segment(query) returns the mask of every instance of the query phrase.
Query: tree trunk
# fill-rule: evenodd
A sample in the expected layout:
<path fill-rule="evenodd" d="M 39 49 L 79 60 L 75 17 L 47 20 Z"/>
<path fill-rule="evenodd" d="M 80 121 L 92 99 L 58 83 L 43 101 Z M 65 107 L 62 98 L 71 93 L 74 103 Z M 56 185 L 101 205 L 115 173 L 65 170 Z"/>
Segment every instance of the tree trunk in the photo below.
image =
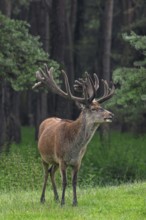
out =
<path fill-rule="evenodd" d="M 131 23 L 133 22 L 134 16 L 134 10 L 132 6 L 132 2 L 134 1 L 131 0 L 122 0 L 122 25 L 125 29 L 126 27 L 126 32 L 129 31 L 131 31 Z M 123 55 L 121 61 L 121 65 L 124 66 L 129 66 L 129 64 L 131 65 L 131 62 L 130 64 L 129 62 L 129 58 L 131 55 L 131 48 L 130 44 L 124 44 L 123 49 L 123 53 L 122 51 Z"/>
<path fill-rule="evenodd" d="M 85 8 L 85 4 L 84 0 L 79 0 L 81 1 L 77 1 L 76 12 L 76 16 L 74 32 L 74 44 L 76 45 L 74 49 L 74 64 L 75 74 L 75 78 L 77 78 L 81 77 L 82 70 L 80 62 L 80 49 L 79 51 L 80 40 L 82 39 L 84 30 L 84 15 L 85 11 L 84 6 Z"/>
<path fill-rule="evenodd" d="M 50 28 L 51 36 L 51 43 L 50 41 L 51 49 L 51 57 L 52 59 L 57 61 L 60 65 L 61 69 L 65 69 L 68 75 L 69 81 L 72 81 L 71 76 L 72 78 L 73 72 L 72 57 L 71 53 L 71 49 L 69 48 L 72 41 L 70 38 L 66 24 L 67 24 L 66 19 L 66 10 L 65 0 L 53 0 L 52 2 L 51 17 L 51 24 Z M 56 107 L 55 111 L 55 115 L 62 118 L 70 118 L 72 114 L 72 108 L 71 106 L 72 104 L 63 98 L 57 95 L 55 97 Z M 67 57 L 67 61 L 65 64 L 65 55 Z M 64 88 L 64 84 L 62 88 L 63 90 Z M 67 49 L 64 48 L 67 46 Z"/>
<path fill-rule="evenodd" d="M 71 32 L 74 39 L 74 35 L 76 22 L 77 7 L 77 0 L 72 0 L 71 2 L 71 6 L 69 19 L 71 28 Z"/>
<path fill-rule="evenodd" d="M 12 5 L 12 0 L 0 0 L 0 9 L 2 13 L 8 17 L 11 17 Z"/>
<path fill-rule="evenodd" d="M 111 76 L 111 55 L 111 49 L 112 33 L 112 29 L 113 11 L 113 0 L 107 0 L 105 3 L 105 5 L 103 15 L 103 28 L 102 26 L 103 32 L 103 39 L 102 46 L 103 44 L 102 55 L 102 78 L 108 81 L 109 83 Z M 103 124 L 100 128 L 100 135 L 102 143 L 106 146 L 109 145 L 110 136 L 109 135 L 109 124 Z"/>
<path fill-rule="evenodd" d="M 103 47 L 102 62 L 103 68 L 102 66 L 103 79 L 106 79 L 109 83 L 111 75 L 110 69 L 111 53 L 111 47 L 112 29 L 113 11 L 113 0 L 107 0 L 105 4 L 105 8 L 103 18 L 103 28 L 104 26 L 103 33 Z"/>
<path fill-rule="evenodd" d="M 74 78 L 75 78 L 74 73 L 74 52 L 73 54 L 74 48 L 74 30 L 75 26 L 76 10 L 76 0 L 72 0 L 74 1 L 71 1 L 70 10 L 66 10 L 66 38 L 65 43 L 66 41 L 65 50 L 65 65 L 67 70 L 70 86 L 71 84 L 71 88 L 73 88 Z M 68 117 L 73 117 L 72 113 L 73 111 L 73 103 L 68 103 L 67 108 L 68 106 Z"/>
<path fill-rule="evenodd" d="M 135 7 L 133 5 L 133 0 L 122 0 L 123 12 L 123 22 L 124 26 L 129 26 L 129 30 L 132 22 L 133 22 L 134 16 L 134 11 Z"/>
<path fill-rule="evenodd" d="M 53 0 L 52 2 L 51 19 L 51 58 L 55 60 L 64 66 L 65 45 L 65 0 Z"/>
<path fill-rule="evenodd" d="M 40 36 L 40 39 L 43 45 L 43 49 L 47 52 L 49 52 L 49 14 L 50 6 L 48 1 L 42 0 L 44 1 L 33 1 L 30 3 L 29 14 L 29 21 L 31 25 L 31 32 L 33 35 Z M 35 120 L 36 130 L 36 138 L 37 136 L 38 128 L 42 120 L 44 120 L 48 115 L 47 95 L 45 92 L 39 92 L 39 95 L 37 92 L 36 97 L 37 97 L 36 102 L 37 102 L 36 107 L 34 110 L 35 112 L 35 118 L 33 115 L 33 117 L 36 121 Z"/>

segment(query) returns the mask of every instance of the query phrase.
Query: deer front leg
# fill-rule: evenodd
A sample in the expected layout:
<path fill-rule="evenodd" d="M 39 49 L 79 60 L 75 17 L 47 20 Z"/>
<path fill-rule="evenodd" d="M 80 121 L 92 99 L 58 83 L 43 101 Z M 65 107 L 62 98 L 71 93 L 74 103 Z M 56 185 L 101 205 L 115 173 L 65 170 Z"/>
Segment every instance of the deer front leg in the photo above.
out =
<path fill-rule="evenodd" d="M 73 194 L 73 201 L 72 205 L 75 206 L 77 206 L 77 193 L 76 193 L 77 179 L 78 170 L 79 168 L 78 167 L 74 167 L 73 169 L 72 176 L 72 180 Z"/>
<path fill-rule="evenodd" d="M 67 179 L 66 170 L 66 166 L 64 162 L 63 161 L 60 165 L 60 170 L 62 178 L 62 194 L 61 205 L 62 207 L 65 203 L 65 192 L 67 184 Z"/>
<path fill-rule="evenodd" d="M 44 182 L 41 196 L 40 201 L 42 203 L 46 202 L 45 201 L 45 192 L 48 178 L 48 164 L 43 161 L 42 161 L 44 172 Z"/>

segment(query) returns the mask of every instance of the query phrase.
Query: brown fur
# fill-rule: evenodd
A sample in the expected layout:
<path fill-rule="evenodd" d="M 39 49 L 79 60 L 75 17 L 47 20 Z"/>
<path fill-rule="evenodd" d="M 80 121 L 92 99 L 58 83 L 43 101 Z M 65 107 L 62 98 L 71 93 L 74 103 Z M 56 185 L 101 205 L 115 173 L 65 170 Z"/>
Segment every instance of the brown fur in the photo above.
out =
<path fill-rule="evenodd" d="M 56 187 L 55 182 L 54 176 L 57 169 L 59 166 L 62 177 L 62 185 L 63 189 L 61 202 L 62 206 L 65 202 L 65 189 L 67 184 L 66 169 L 69 164 L 73 169 L 73 176 L 72 180 L 73 190 L 73 205 L 77 204 L 76 188 L 77 178 L 77 174 L 81 164 L 82 159 L 86 151 L 87 145 L 99 125 L 104 122 L 106 118 L 111 118 L 112 115 L 113 114 L 103 109 L 102 109 L 96 101 L 93 101 L 90 106 L 90 108 L 85 108 L 81 113 L 79 117 L 74 121 L 70 120 L 66 120 L 58 118 L 49 118 L 43 121 L 40 126 L 39 131 L 39 135 L 38 148 L 41 155 L 44 167 L 45 173 L 45 179 L 41 198 L 41 202 L 44 202 L 45 198 L 45 192 L 46 184 L 48 176 L 48 169 L 51 164 L 51 168 L 49 170 L 53 188 L 55 199 L 58 200 L 58 195 Z"/>
<path fill-rule="evenodd" d="M 77 205 L 76 184 L 77 186 L 77 174 L 81 164 L 82 159 L 86 151 L 88 144 L 96 130 L 100 124 L 106 122 L 110 122 L 112 118 L 112 114 L 106 110 L 102 109 L 99 104 L 109 99 L 114 93 L 115 88 L 113 82 L 110 89 L 106 80 L 102 80 L 104 87 L 104 95 L 97 100 L 95 100 L 96 93 L 99 88 L 99 80 L 96 74 L 94 74 L 94 82 L 91 76 L 87 73 L 85 73 L 85 77 L 75 80 L 74 86 L 74 90 L 77 92 L 82 93 L 82 97 L 74 96 L 71 91 L 67 75 L 64 70 L 62 72 L 65 84 L 66 91 L 63 91 L 56 83 L 53 76 L 53 66 L 49 70 L 46 64 L 45 64 L 43 69 L 36 72 L 36 77 L 38 81 L 33 87 L 34 88 L 44 85 L 48 87 L 52 92 L 69 100 L 75 101 L 77 105 L 82 111 L 79 117 L 75 121 L 59 119 L 60 118 L 50 118 L 43 121 L 40 126 L 39 131 L 39 137 L 38 146 L 42 159 L 45 174 L 44 177 L 44 183 L 41 198 L 41 202 L 45 202 L 45 192 L 48 176 L 48 169 L 49 171 L 51 180 L 54 193 L 55 200 L 59 199 L 55 182 L 55 173 L 59 166 L 62 178 L 62 192 L 61 205 L 65 204 L 65 191 L 67 184 L 67 179 L 66 172 L 67 166 L 71 166 L 73 170 L 72 173 L 73 201 L 73 205 Z"/>

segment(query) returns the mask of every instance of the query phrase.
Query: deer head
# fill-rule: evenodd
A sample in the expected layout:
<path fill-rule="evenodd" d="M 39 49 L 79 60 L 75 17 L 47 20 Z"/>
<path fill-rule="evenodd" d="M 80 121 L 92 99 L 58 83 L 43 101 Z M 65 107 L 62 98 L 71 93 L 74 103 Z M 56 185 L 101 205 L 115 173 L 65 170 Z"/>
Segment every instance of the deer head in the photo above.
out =
<path fill-rule="evenodd" d="M 111 122 L 113 114 L 108 111 L 103 109 L 100 105 L 102 103 L 107 100 L 111 98 L 114 93 L 115 89 L 114 85 L 115 84 L 111 83 L 111 89 L 109 86 L 106 80 L 102 80 L 102 81 L 104 88 L 104 93 L 101 98 L 95 99 L 96 95 L 99 88 L 99 80 L 96 74 L 94 72 L 94 81 L 86 71 L 84 79 L 82 78 L 75 80 L 75 82 L 73 86 L 74 87 L 74 91 L 81 94 L 80 96 L 76 96 L 72 94 L 69 83 L 67 75 L 64 70 L 61 71 L 62 75 L 63 75 L 65 84 L 66 92 L 61 89 L 56 83 L 53 77 L 54 68 L 52 66 L 49 70 L 46 64 L 45 64 L 43 69 L 38 69 L 40 70 L 36 72 L 36 77 L 39 82 L 34 84 L 33 88 L 40 87 L 38 86 L 44 85 L 51 91 L 56 94 L 60 95 L 66 99 L 74 101 L 80 109 L 86 111 L 89 118 L 97 123 Z"/>

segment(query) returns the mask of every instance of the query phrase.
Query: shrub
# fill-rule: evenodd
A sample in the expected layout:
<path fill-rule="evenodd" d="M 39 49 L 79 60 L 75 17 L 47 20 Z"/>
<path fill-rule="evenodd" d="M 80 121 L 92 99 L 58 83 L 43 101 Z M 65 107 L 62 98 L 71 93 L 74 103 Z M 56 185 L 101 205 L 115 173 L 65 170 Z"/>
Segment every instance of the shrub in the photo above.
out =
<path fill-rule="evenodd" d="M 80 182 L 86 182 L 94 185 L 119 184 L 125 182 L 132 182 L 136 180 L 142 180 L 146 179 L 145 164 L 146 160 L 145 158 L 146 150 L 145 145 L 146 147 L 146 136 L 135 137 L 131 134 L 124 133 L 120 134 L 119 132 L 112 132 L 111 136 L 111 140 L 108 146 L 102 145 L 98 134 L 96 134 L 90 143 L 88 147 L 87 152 L 83 160 L 81 169 L 80 174 Z"/>
<path fill-rule="evenodd" d="M 125 182 L 130 182 L 142 180 L 146 180 L 145 164 L 146 162 L 145 156 L 146 154 L 146 136 L 135 137 L 131 134 L 123 133 L 122 135 L 118 132 L 112 132 L 110 144 L 108 146 L 100 143 L 100 138 L 97 132 L 89 144 L 79 172 L 79 185 L 85 186 L 89 185 L 93 186 L 98 185 L 107 185 L 112 184 L 116 185 Z M 43 172 L 41 163 L 41 159 L 37 149 L 37 143 L 33 140 L 34 134 L 34 130 L 29 128 L 23 128 L 22 133 L 23 133 L 23 137 L 21 145 L 12 145 L 9 153 L 3 152 L 0 156 L 0 190 L 5 190 L 30 189 L 32 190 L 37 189 L 41 190 L 42 185 L 43 181 Z M 61 187 L 60 173 L 58 172 L 56 176 L 58 184 Z M 69 171 L 69 179 L 72 179 Z M 69 180 L 68 183 L 72 183 Z"/>

